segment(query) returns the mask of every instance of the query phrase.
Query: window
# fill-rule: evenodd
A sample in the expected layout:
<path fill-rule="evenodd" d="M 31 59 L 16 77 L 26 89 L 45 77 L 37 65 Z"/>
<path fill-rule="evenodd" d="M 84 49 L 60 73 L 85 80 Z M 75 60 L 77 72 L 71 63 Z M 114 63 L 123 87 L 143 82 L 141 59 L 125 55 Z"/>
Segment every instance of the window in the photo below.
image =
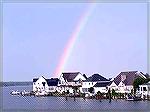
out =
<path fill-rule="evenodd" d="M 92 84 L 93 86 L 93 81 Z"/>
<path fill-rule="evenodd" d="M 61 84 L 61 81 L 59 81 L 59 84 Z"/>
<path fill-rule="evenodd" d="M 143 87 L 143 91 L 147 91 L 146 87 Z"/>
<path fill-rule="evenodd" d="M 150 87 L 148 87 L 149 92 L 150 91 Z"/>
<path fill-rule="evenodd" d="M 90 83 L 89 84 L 90 86 Z"/>
<path fill-rule="evenodd" d="M 88 88 L 82 88 L 83 93 L 84 92 L 88 92 Z"/>

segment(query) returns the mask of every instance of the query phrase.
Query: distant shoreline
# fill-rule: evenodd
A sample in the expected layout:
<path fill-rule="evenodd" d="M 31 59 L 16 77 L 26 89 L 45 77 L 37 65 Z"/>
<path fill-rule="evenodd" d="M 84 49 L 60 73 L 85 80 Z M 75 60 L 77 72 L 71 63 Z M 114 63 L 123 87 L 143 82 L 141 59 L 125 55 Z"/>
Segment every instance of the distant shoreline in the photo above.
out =
<path fill-rule="evenodd" d="M 0 82 L 0 87 L 14 86 L 23 86 L 32 85 L 33 82 L 29 81 L 25 81 L 19 82 L 15 81 L 17 82 Z"/>

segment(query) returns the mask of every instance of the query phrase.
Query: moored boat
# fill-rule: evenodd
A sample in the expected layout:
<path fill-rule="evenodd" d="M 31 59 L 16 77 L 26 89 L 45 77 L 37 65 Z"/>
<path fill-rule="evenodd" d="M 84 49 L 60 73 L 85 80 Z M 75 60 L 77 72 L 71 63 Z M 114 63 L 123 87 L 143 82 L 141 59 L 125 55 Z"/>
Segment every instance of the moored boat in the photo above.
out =
<path fill-rule="evenodd" d="M 134 96 L 130 96 L 125 100 L 130 101 L 140 101 L 143 100 L 139 97 Z"/>
<path fill-rule="evenodd" d="M 20 95 L 20 93 L 17 89 L 17 91 L 12 90 L 10 94 L 13 95 Z"/>
<path fill-rule="evenodd" d="M 26 96 L 30 95 L 30 91 L 25 91 L 25 90 L 21 92 L 22 97 L 23 96 L 28 95 Z"/>
<path fill-rule="evenodd" d="M 47 92 L 43 91 L 39 92 L 37 92 L 36 91 L 35 96 L 47 96 L 49 94 Z"/>

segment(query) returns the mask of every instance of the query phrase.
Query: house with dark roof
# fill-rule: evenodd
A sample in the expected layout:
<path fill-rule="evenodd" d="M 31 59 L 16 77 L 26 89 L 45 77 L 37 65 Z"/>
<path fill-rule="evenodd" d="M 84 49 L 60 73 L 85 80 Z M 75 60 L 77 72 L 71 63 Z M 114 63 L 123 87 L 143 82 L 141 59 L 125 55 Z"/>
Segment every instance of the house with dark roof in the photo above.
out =
<path fill-rule="evenodd" d="M 52 78 L 50 79 L 46 79 L 47 83 L 49 88 L 48 87 L 48 92 L 55 92 L 57 89 L 58 84 L 59 80 L 58 78 Z"/>
<path fill-rule="evenodd" d="M 56 78 L 47 79 L 43 76 L 42 76 L 38 78 L 34 78 L 33 81 L 33 90 L 36 94 L 37 95 L 45 95 L 49 93 L 50 92 L 55 92 L 56 91 L 59 80 L 60 79 Z"/>
<path fill-rule="evenodd" d="M 85 79 L 86 81 L 86 76 L 81 74 L 80 72 L 63 72 L 60 76 L 59 81 L 59 85 L 58 83 L 59 90 L 58 88 L 59 92 L 63 93 L 61 92 L 69 90 L 70 93 L 73 93 L 73 88 L 75 87 L 79 88 L 82 87 L 82 83 Z"/>
<path fill-rule="evenodd" d="M 94 87 L 94 91 L 96 94 L 99 90 L 101 93 L 107 93 L 108 91 L 107 85 L 111 82 L 107 81 L 109 82 L 98 82 L 92 87 Z"/>
<path fill-rule="evenodd" d="M 113 89 L 117 92 L 122 93 L 131 93 L 131 91 L 133 88 L 133 84 L 134 80 L 138 77 L 141 77 L 146 78 L 143 74 L 143 73 L 136 71 L 127 71 L 125 72 L 121 72 L 115 77 L 113 81 L 112 81 L 108 84 L 108 88 Z"/>
<path fill-rule="evenodd" d="M 82 87 L 80 91 L 83 93 L 89 93 L 89 88 L 93 87 L 92 88 L 94 89 L 93 93 L 95 93 L 99 91 L 102 92 L 106 92 L 107 90 L 106 86 L 107 88 L 107 83 L 108 85 L 110 81 L 104 77 L 98 74 L 94 74 L 88 78 L 84 81 L 83 82 Z"/>

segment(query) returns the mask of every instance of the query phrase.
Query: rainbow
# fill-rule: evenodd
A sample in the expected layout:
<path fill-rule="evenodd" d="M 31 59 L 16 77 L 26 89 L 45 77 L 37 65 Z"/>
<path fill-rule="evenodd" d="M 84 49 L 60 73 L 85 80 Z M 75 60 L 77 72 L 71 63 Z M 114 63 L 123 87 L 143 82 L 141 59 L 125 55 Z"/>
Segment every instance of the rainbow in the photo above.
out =
<path fill-rule="evenodd" d="M 82 14 L 79 20 L 80 21 L 78 21 L 74 31 L 73 32 L 66 45 L 61 56 L 57 66 L 53 74 L 55 75 L 53 76 L 58 76 L 62 73 L 64 69 L 68 59 L 71 54 L 71 53 L 73 50 L 73 48 L 77 40 L 77 37 L 78 39 L 82 30 L 83 30 L 87 23 L 89 19 L 89 18 L 93 11 L 95 6 L 95 3 L 89 3 L 88 9 Z"/>

